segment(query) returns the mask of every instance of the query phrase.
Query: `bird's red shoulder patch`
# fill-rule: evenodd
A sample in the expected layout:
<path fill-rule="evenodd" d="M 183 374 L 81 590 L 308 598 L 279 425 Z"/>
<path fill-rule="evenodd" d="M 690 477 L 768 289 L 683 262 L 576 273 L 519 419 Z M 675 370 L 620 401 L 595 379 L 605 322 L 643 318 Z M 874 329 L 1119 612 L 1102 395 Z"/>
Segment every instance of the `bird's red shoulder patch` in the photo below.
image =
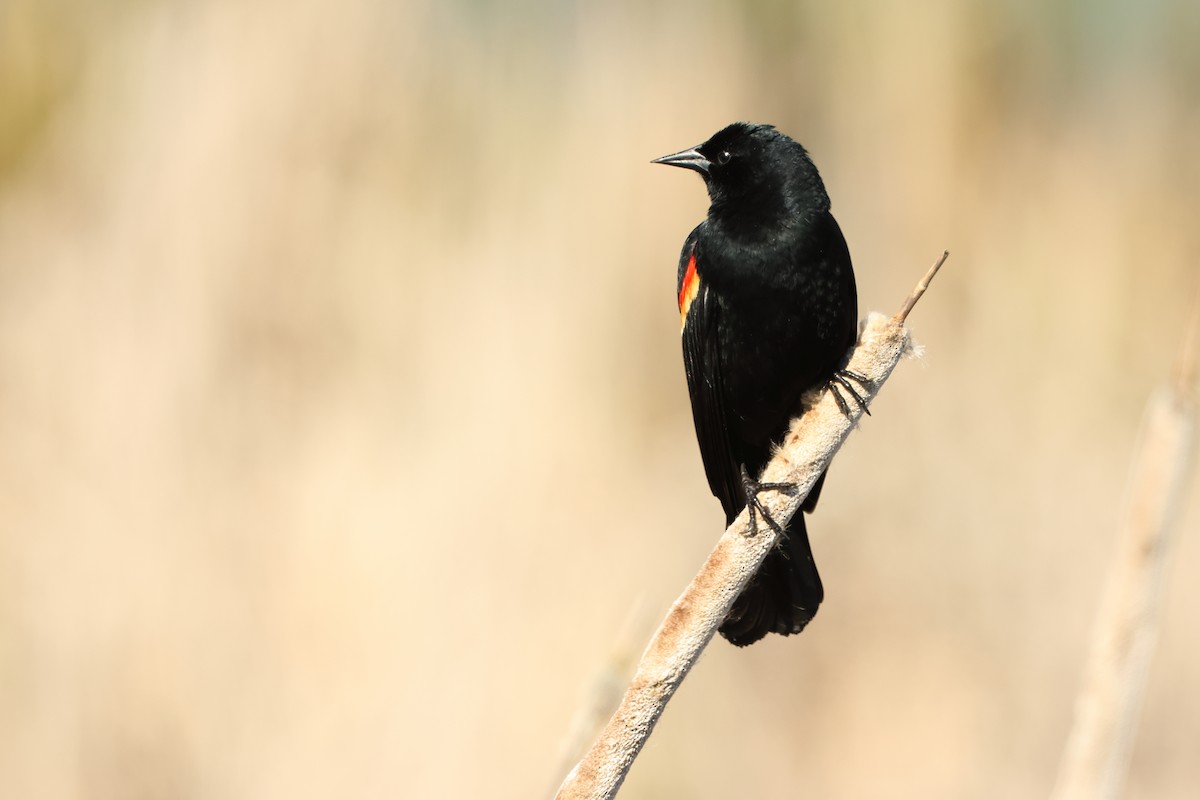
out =
<path fill-rule="evenodd" d="M 696 267 L 696 259 L 694 251 L 690 256 L 681 284 L 678 298 L 681 323 L 681 331 L 685 324 L 688 310 L 698 294 L 700 285 L 699 277 Z"/>

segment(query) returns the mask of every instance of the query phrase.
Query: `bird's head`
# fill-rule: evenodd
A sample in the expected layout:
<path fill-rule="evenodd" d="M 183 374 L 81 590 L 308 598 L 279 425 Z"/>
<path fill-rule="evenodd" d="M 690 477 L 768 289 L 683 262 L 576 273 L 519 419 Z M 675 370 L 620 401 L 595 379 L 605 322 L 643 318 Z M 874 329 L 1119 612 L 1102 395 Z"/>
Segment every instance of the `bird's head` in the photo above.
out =
<path fill-rule="evenodd" d="M 728 222 L 756 219 L 760 224 L 773 218 L 785 223 L 790 219 L 805 219 L 829 209 L 829 199 L 817 169 L 801 145 L 772 126 L 737 122 L 726 127 L 698 146 L 656 159 L 652 162 L 695 170 L 704 178 L 712 203 L 708 216 Z"/>

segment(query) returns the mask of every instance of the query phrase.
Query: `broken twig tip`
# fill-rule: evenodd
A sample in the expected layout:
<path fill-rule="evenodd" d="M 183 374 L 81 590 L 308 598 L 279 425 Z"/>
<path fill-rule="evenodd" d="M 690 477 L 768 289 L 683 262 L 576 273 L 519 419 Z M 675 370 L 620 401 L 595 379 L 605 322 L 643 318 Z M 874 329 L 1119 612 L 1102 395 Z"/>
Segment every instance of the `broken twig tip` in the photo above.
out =
<path fill-rule="evenodd" d="M 893 319 L 896 323 L 903 324 L 913 308 L 926 291 L 931 281 L 949 257 L 949 250 L 944 250 L 942 254 L 924 275 Z"/>

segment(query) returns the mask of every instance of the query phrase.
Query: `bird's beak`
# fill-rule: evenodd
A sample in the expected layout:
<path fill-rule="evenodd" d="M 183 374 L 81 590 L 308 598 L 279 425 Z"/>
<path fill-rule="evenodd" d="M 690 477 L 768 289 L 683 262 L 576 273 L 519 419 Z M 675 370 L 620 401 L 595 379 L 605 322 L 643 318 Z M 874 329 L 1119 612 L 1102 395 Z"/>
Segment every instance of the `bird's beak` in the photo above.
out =
<path fill-rule="evenodd" d="M 711 162 L 695 148 L 685 150 L 655 159 L 650 163 L 662 164 L 694 170 L 706 176 L 710 173 Z"/>

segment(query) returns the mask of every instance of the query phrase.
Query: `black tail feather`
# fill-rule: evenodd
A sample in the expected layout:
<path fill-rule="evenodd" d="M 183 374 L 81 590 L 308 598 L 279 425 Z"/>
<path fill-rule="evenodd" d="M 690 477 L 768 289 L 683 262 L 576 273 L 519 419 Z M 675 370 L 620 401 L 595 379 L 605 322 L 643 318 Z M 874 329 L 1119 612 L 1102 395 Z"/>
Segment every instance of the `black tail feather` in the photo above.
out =
<path fill-rule="evenodd" d="M 733 645 L 744 646 L 754 643 L 769 633 L 787 635 L 799 633 L 814 616 L 823 598 L 823 588 L 809 543 L 803 512 L 798 512 L 787 526 L 785 535 L 765 559 L 758 572 L 734 603 L 719 631 Z"/>

